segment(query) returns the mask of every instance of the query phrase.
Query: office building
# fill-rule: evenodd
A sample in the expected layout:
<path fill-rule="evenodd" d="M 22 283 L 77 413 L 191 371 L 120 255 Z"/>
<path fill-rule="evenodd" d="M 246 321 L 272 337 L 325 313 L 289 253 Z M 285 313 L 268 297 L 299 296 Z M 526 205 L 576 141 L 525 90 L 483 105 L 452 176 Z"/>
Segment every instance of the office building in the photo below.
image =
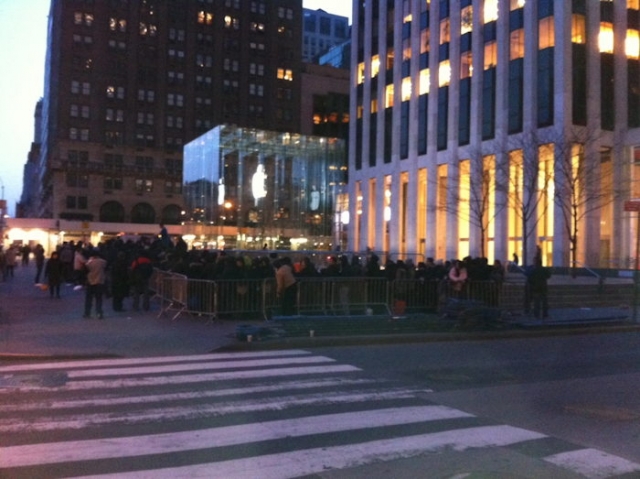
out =
<path fill-rule="evenodd" d="M 303 9 L 304 20 L 303 25 L 303 32 L 302 58 L 304 62 L 313 63 L 317 63 L 318 57 L 326 52 L 332 47 L 346 41 L 349 37 L 349 30 L 348 19 L 349 18 L 329 13 L 321 9 L 315 10 L 307 9 Z"/>
<path fill-rule="evenodd" d="M 143 0 L 132 2 L 121 0 L 87 1 L 51 0 L 40 154 L 37 165 L 37 203 L 30 206 L 29 216 L 70 220 L 122 223 L 180 223 L 183 208 L 182 185 L 182 149 L 185 144 L 219 124 L 230 123 L 247 127 L 296 132 L 300 123 L 300 74 L 302 11 L 301 0 Z"/>
<path fill-rule="evenodd" d="M 363 250 L 368 247 L 398 255 L 416 254 L 443 260 L 471 256 L 506 261 L 515 253 L 529 265 L 538 249 L 545 266 L 630 267 L 637 256 L 637 203 L 630 200 L 640 197 L 640 5 L 638 0 L 534 0 L 379 0 L 370 2 L 354 2 L 352 82 L 349 168 L 350 216 L 349 233 L 350 249 Z"/>

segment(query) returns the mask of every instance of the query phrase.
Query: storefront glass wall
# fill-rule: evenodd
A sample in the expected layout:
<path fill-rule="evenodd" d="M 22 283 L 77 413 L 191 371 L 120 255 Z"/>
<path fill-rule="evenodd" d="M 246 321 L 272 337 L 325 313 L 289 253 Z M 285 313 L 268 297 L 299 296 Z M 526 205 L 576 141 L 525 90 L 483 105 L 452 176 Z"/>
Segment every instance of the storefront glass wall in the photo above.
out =
<path fill-rule="evenodd" d="M 184 224 L 193 227 L 196 238 L 200 237 L 214 248 L 223 246 L 246 249 L 256 249 L 265 246 L 270 249 L 333 249 L 335 238 L 332 229 L 337 197 L 346 191 L 347 175 L 346 147 L 343 140 L 235 127 L 230 125 L 221 125 L 187 144 L 184 150 L 184 197 L 186 206 Z"/>

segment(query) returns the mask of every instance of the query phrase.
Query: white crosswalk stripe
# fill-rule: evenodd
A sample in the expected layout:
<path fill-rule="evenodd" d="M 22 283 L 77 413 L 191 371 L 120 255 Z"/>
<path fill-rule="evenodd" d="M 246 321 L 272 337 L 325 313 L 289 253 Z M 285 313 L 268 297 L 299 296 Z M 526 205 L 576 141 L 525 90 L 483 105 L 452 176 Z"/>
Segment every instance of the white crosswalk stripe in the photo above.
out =
<path fill-rule="evenodd" d="M 459 410 L 431 403 L 425 397 L 430 390 L 414 389 L 370 377 L 359 368 L 301 350 L 229 353 L 190 356 L 57 362 L 0 367 L 0 477 L 24 478 L 56 476 L 182 478 L 192 477 L 257 478 L 287 478 L 319 473 L 328 469 L 341 469 L 444 451 L 464 451 L 474 448 L 510 447 L 549 439 L 544 434 L 508 425 L 494 424 Z M 640 465 L 604 452 L 565 445 L 556 454 L 548 453 L 541 461 L 588 478 L 602 479 L 621 474 L 640 472 Z"/>

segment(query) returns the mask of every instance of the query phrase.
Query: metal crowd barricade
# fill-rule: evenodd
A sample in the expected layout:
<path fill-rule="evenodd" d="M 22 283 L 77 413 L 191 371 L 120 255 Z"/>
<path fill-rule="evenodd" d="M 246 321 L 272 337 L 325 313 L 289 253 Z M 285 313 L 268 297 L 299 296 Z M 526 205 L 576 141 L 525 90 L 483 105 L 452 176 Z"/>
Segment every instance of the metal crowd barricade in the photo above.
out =
<path fill-rule="evenodd" d="M 334 315 L 347 315 L 352 316 L 364 315 L 368 316 L 381 314 L 390 316 L 389 303 L 389 282 L 384 278 L 363 278 L 348 277 L 346 278 L 332 278 L 331 285 L 331 310 Z"/>
<path fill-rule="evenodd" d="M 360 277 L 346 278 L 330 277 L 326 278 L 304 278 L 298 280 L 297 287 L 296 316 L 367 316 L 378 315 L 391 316 L 388 301 L 389 295 L 388 291 L 389 283 L 385 278 L 364 278 Z M 264 318 L 269 319 L 280 316 L 280 305 L 275 293 L 275 281 L 265 282 L 266 286 L 273 285 L 273 293 L 263 295 Z"/>
<path fill-rule="evenodd" d="M 215 281 L 215 315 L 222 318 L 234 317 L 240 314 L 248 316 L 254 316 L 258 317 L 263 314 L 264 309 L 263 304 L 263 300 L 265 293 L 265 281 L 261 279 L 241 279 L 239 280 L 225 280 Z M 275 287 L 272 294 L 275 296 Z"/>
<path fill-rule="evenodd" d="M 158 317 L 162 316 L 171 310 L 177 310 L 177 312 L 172 319 L 174 320 L 183 312 L 187 309 L 187 292 L 188 280 L 185 275 L 170 273 L 162 277 L 161 284 L 161 309 Z"/>

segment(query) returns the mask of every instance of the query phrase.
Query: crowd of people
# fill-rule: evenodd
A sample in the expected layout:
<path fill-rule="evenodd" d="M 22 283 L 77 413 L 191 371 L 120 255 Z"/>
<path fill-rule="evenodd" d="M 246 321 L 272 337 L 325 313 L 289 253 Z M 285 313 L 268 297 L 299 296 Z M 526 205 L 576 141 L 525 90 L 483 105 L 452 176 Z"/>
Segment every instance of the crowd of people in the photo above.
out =
<path fill-rule="evenodd" d="M 65 283 L 85 289 L 84 318 L 90 317 L 92 308 L 99 319 L 104 317 L 103 300 L 105 296 L 111 299 L 113 311 L 125 311 L 125 299 L 131 298 L 131 310 L 150 310 L 150 280 L 154 268 L 183 275 L 191 279 L 218 281 L 275 279 L 283 314 L 293 314 L 298 280 L 313 278 L 347 277 L 382 278 L 399 283 L 393 293 L 397 301 L 406 301 L 406 291 L 401 280 L 414 280 L 425 285 L 425 300 L 433 303 L 446 287 L 447 295 L 460 298 L 468 297 L 467 285 L 471 282 L 490 281 L 498 292 L 505 278 L 506 268 L 498 259 L 492 265 L 484 258 L 467 257 L 461 260 L 439 261 L 429 258 L 416 264 L 410 259 L 388 260 L 382 265 L 378 255 L 370 251 L 363 255 L 329 254 L 323 257 L 321 263 L 314 262 L 310 256 L 294 257 L 266 251 L 250 256 L 222 250 L 190 249 L 180 236 L 174 241 L 169 238 L 162 224 L 160 234 L 154 238 L 144 237 L 136 241 L 115 238 L 94 246 L 88 243 L 68 241 L 62 244 L 46 258 L 42 246 L 23 247 L 21 253 L 23 264 L 27 264 L 32 253 L 36 264 L 35 284 L 45 284 L 51 298 L 61 298 L 60 286 Z M 527 273 L 530 283 L 531 298 L 534 302 L 536 315 L 547 316 L 546 291 L 547 272 L 534 268 Z M 19 247 L 12 246 L 4 251 L 0 248 L 0 270 L 3 280 L 10 278 L 17 261 Z M 497 293 L 491 297 L 497 302 Z M 541 266 L 540 260 L 534 266 Z"/>

